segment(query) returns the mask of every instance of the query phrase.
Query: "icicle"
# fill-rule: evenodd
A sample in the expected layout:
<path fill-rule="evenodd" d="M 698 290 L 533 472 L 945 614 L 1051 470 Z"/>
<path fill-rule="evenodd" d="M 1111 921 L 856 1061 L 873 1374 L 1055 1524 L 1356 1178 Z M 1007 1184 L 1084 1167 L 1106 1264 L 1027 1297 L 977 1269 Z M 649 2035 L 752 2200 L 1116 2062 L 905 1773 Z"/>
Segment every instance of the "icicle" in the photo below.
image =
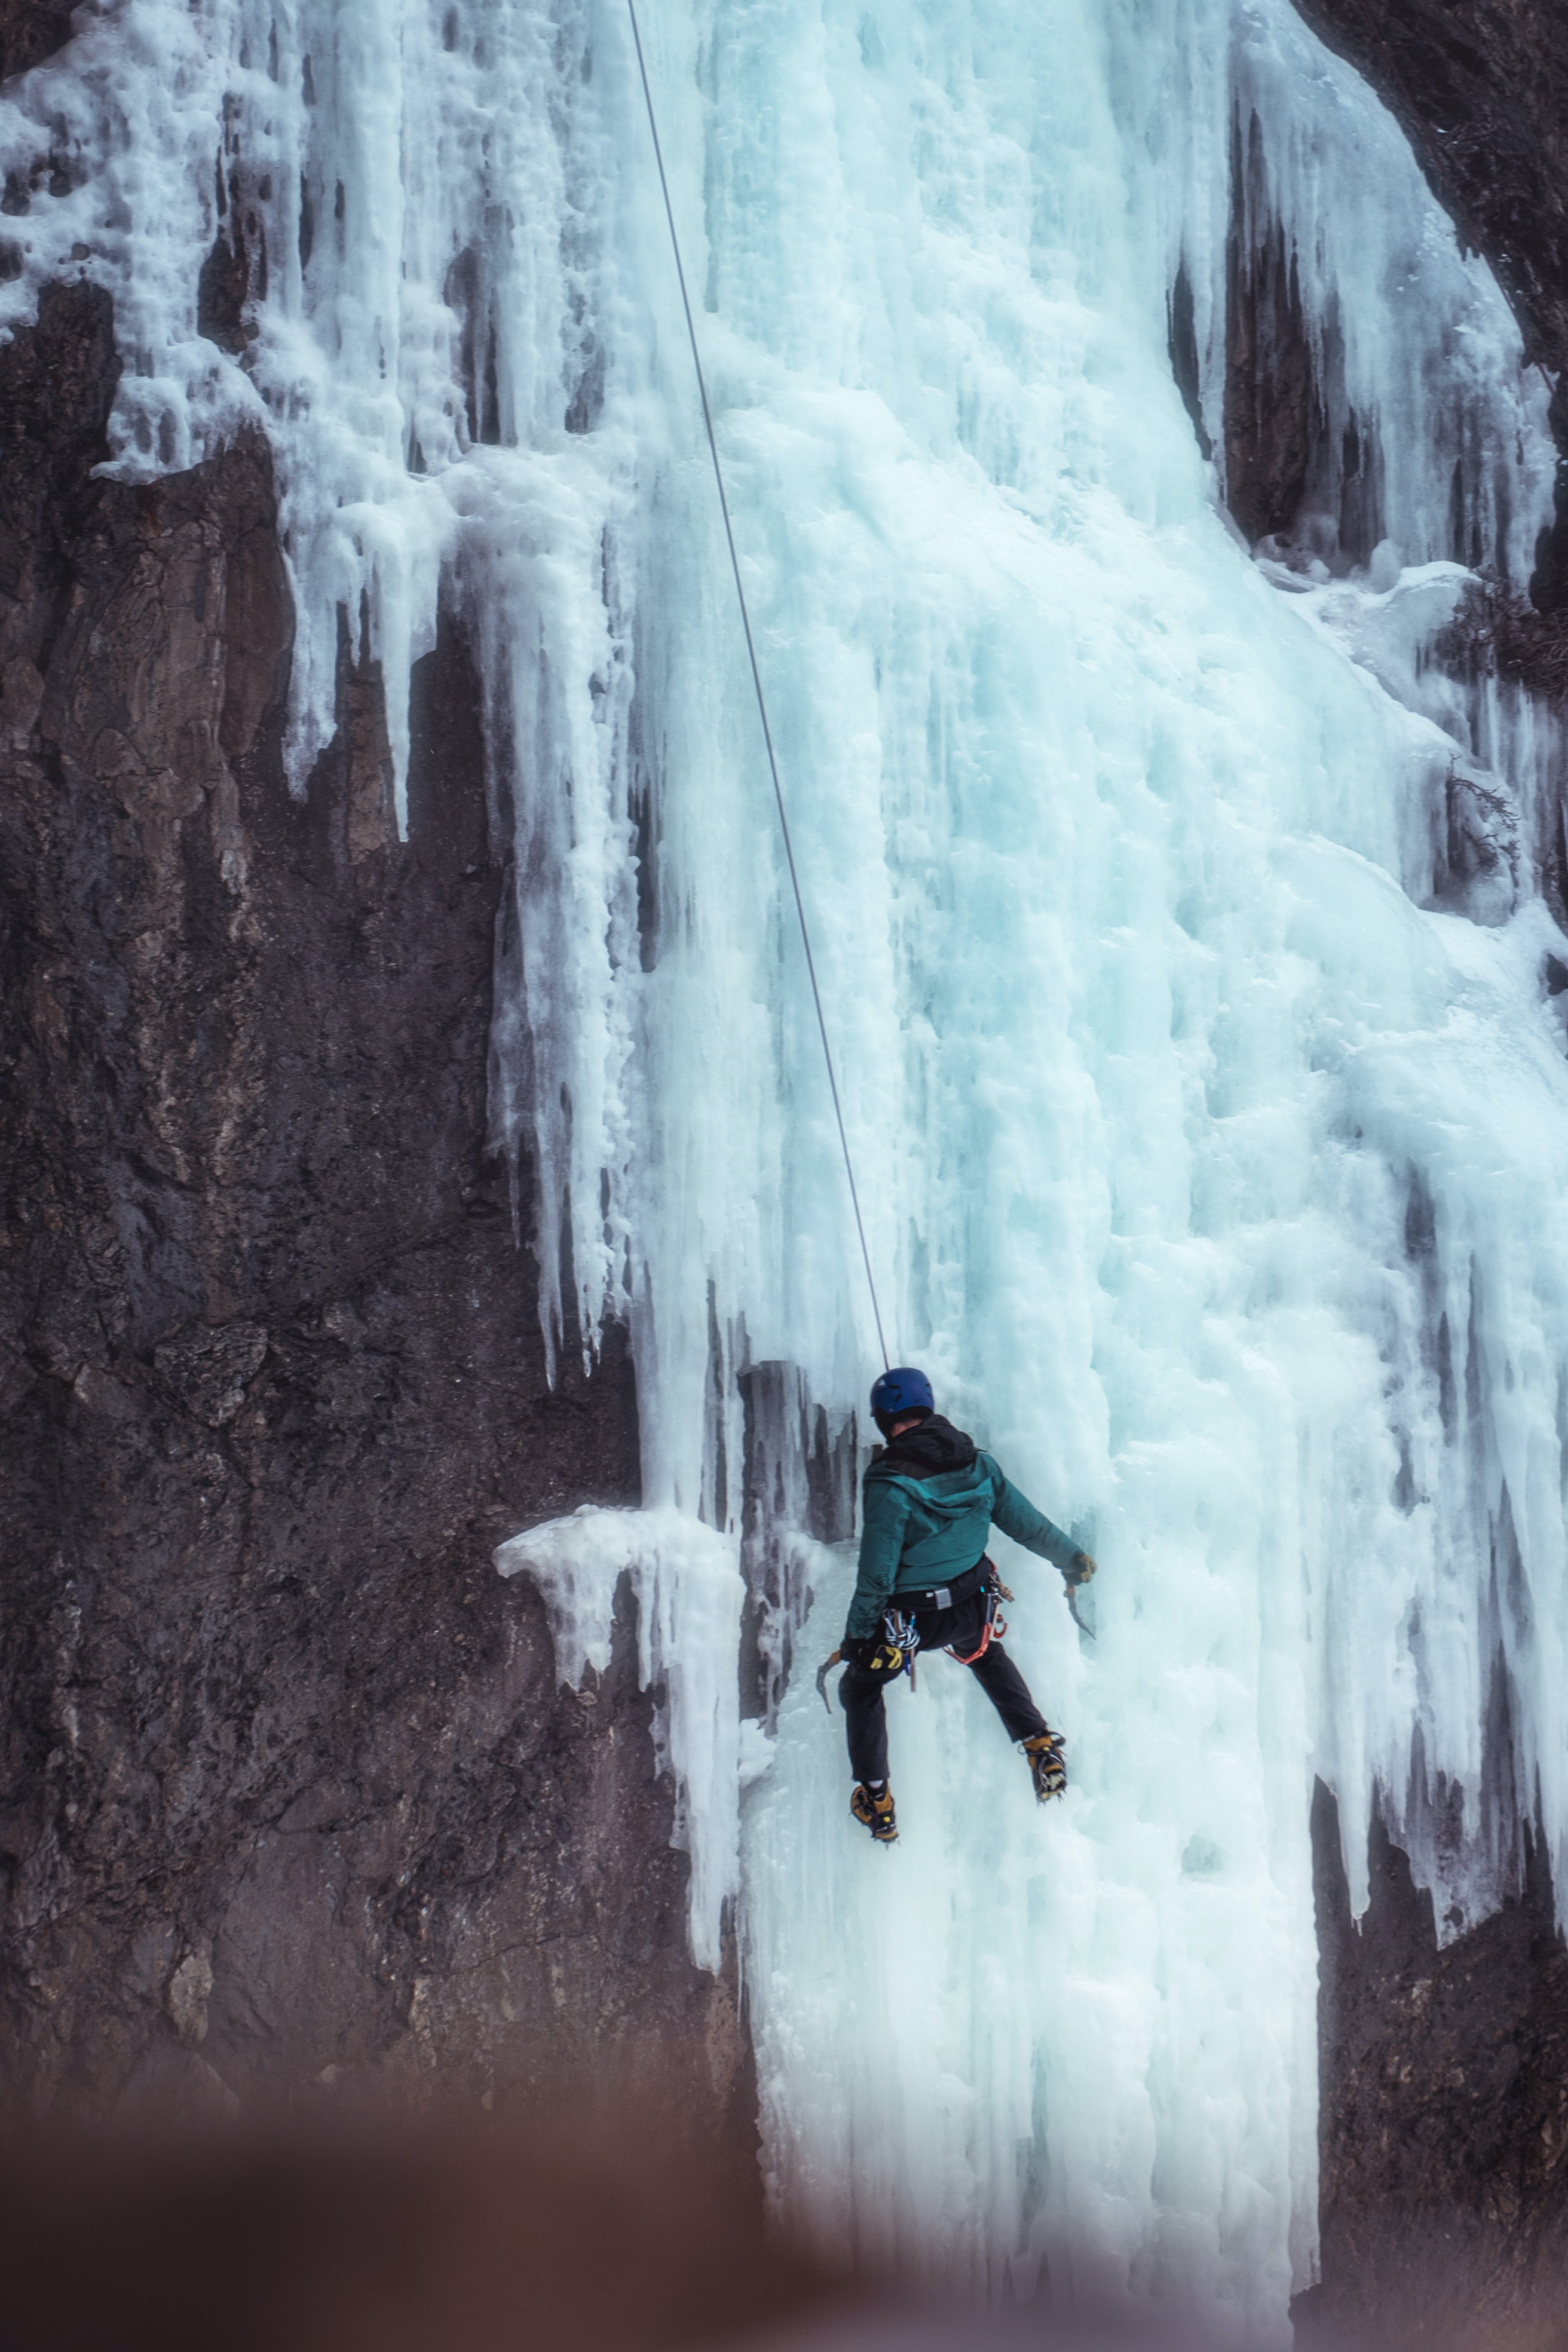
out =
<path fill-rule="evenodd" d="M 535 1527 L 498 1548 L 494 1562 L 503 1577 L 530 1573 L 546 1597 L 560 1681 L 579 1687 L 589 1668 L 601 1676 L 609 1669 L 615 1600 L 623 1576 L 629 1583 L 637 1609 L 640 1685 L 662 1687 L 658 1743 L 676 1786 L 678 1803 L 673 1843 L 690 1853 L 689 1927 L 693 1957 L 705 1968 L 720 1967 L 724 1908 L 738 1882 L 738 1798 L 742 1783 L 742 1738 L 735 1664 L 742 1595 L 735 1540 L 678 1513 L 584 1508 L 571 1517 Z"/>

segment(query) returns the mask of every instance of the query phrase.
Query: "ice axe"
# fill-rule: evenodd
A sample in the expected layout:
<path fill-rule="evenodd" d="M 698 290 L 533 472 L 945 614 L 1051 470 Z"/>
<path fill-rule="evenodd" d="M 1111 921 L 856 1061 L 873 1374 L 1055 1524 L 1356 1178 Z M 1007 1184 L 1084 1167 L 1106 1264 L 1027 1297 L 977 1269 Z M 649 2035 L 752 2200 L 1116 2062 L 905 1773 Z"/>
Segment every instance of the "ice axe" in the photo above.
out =
<path fill-rule="evenodd" d="M 1091 1640 L 1097 1638 L 1092 1628 L 1088 1624 L 1079 1612 L 1077 1597 L 1079 1589 L 1089 1580 L 1096 1571 L 1097 1564 L 1091 1556 L 1080 1549 L 1075 1557 L 1071 1569 L 1064 1571 L 1064 1584 L 1068 1609 L 1074 1623 L 1082 1633 Z"/>
<path fill-rule="evenodd" d="M 826 1690 L 826 1676 L 834 1666 L 842 1663 L 841 1650 L 836 1648 L 817 1671 L 816 1681 L 817 1690 L 831 1718 L 832 1707 Z"/>

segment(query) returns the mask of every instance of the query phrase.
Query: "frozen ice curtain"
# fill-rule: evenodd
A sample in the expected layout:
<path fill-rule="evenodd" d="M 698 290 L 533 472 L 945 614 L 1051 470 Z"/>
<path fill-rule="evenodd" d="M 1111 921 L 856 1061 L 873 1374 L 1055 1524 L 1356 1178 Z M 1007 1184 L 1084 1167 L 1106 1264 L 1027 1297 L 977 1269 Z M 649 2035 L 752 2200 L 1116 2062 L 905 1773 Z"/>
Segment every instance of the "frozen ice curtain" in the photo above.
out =
<path fill-rule="evenodd" d="M 1047 1818 L 963 1676 L 933 1669 L 892 1710 L 900 1852 L 866 1853 L 809 1671 L 837 1636 L 845 1559 L 817 1560 L 818 1608 L 769 1752 L 728 1719 L 742 1352 L 802 1366 L 815 1397 L 854 1406 L 878 1365 L 626 23 L 618 0 L 123 0 L 5 95 L 0 141 L 30 195 L 3 315 L 24 316 L 48 273 L 79 266 L 113 288 L 123 363 L 113 465 L 151 478 L 255 428 L 276 451 L 299 615 L 289 757 L 299 791 L 331 730 L 340 618 L 382 668 L 401 813 L 407 677 L 447 598 L 480 663 L 495 816 L 517 850 L 494 1032 L 493 1118 L 537 1194 L 552 1339 L 630 1321 L 653 1528 L 625 1538 L 665 1657 L 671 1759 L 702 1875 L 693 1929 L 707 1958 L 733 1918 L 750 1990 L 771 2193 L 858 2243 L 930 2253 L 992 2289 L 1158 2293 L 1285 2342 L 1287 2300 L 1314 2263 L 1316 2069 L 1309 1799 L 1314 1771 L 1339 1790 L 1355 1889 L 1374 1789 L 1454 1928 L 1492 1906 L 1518 1872 L 1521 1810 L 1539 1803 L 1560 1886 L 1567 1823 L 1563 1477 L 1568 1369 L 1568 1065 L 1539 971 L 1561 940 L 1531 860 L 1563 758 L 1556 721 L 1515 692 L 1447 677 L 1433 651 L 1478 561 L 1521 588 L 1552 493 L 1544 392 L 1485 268 L 1461 254 L 1391 121 L 1279 0 L 680 0 L 644 9 L 649 63 L 891 1344 L 1057 1520 L 1093 1532 L 1099 1643 L 1080 1649 L 1053 1580 L 1005 1557 L 1019 1661 L 1070 1748 L 1074 1786 Z M 1274 266 L 1320 419 L 1292 520 L 1254 557 L 1224 511 L 1226 319 L 1245 257 Z M 579 1666 L 592 1656 L 615 1572 L 603 1527 L 575 1538 L 584 1594 L 553 1597 Z M 245 291 L 232 351 L 199 327 L 201 266 L 221 238 Z M 1470 793 L 1492 860 L 1468 896 L 1445 859 L 1453 793 Z"/>

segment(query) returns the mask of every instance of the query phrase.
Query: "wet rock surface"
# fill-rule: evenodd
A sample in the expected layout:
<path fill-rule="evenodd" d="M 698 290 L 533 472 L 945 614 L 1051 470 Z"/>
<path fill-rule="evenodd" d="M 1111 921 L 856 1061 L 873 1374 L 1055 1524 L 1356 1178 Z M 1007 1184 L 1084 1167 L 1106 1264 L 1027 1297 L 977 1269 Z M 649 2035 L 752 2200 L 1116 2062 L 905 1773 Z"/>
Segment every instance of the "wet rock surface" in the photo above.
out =
<path fill-rule="evenodd" d="M 546 1377 L 529 1237 L 515 1237 L 508 1171 L 486 1149 L 490 969 L 505 869 L 487 825 L 475 678 L 452 625 L 417 672 L 408 842 L 396 840 L 379 681 L 344 622 L 338 734 L 300 803 L 288 794 L 279 752 L 293 623 L 266 449 L 257 441 L 144 488 L 92 479 L 117 370 L 108 298 L 86 286 L 48 289 L 37 324 L 0 355 L 0 1160 L 7 1213 L 0 1265 L 0 1498 L 6 1571 L 0 1617 L 0 2063 L 13 2101 L 102 2105 L 160 2084 L 220 2101 L 289 2079 L 371 2072 L 483 2093 L 603 2062 L 647 2078 L 675 2064 L 694 2131 L 729 2131 L 745 2062 L 731 1985 L 697 1974 L 684 1955 L 685 1877 L 626 1621 L 606 1678 L 583 1694 L 559 1692 L 539 1595 L 494 1574 L 495 1542 L 579 1502 L 637 1499 L 636 1392 L 617 1333 L 589 1376 L 572 1345 L 554 1391 Z"/>
<path fill-rule="evenodd" d="M 1325 429 L 1295 262 L 1279 222 L 1268 219 L 1262 197 L 1261 128 L 1253 116 L 1235 128 L 1230 162 L 1232 208 L 1226 250 L 1226 367 L 1223 424 L 1226 495 L 1231 513 L 1249 542 L 1292 530 L 1306 496 L 1313 452 Z"/>
<path fill-rule="evenodd" d="M 1295 2306 L 1304 2340 L 1370 2340 L 1394 2346 L 1501 2342 L 1516 2347 L 1560 2345 L 1568 2301 L 1568 1951 L 1556 1929 L 1547 1874 L 1533 1864 L 1519 1901 L 1439 1950 L 1430 1897 L 1415 1888 L 1407 1859 L 1373 1822 L 1370 1907 L 1359 1927 L 1352 1920 L 1334 1801 L 1320 1783 L 1313 1820 L 1320 1954 L 1322 2286 Z"/>

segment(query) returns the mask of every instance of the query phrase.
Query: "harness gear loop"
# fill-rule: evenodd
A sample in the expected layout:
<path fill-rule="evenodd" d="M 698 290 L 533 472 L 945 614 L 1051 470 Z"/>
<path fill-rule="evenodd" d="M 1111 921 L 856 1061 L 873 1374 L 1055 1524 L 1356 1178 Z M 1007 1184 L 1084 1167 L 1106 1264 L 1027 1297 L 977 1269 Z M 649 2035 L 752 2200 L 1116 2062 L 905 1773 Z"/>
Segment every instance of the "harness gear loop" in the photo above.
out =
<path fill-rule="evenodd" d="M 715 432 L 658 133 L 653 99 L 634 0 L 626 2 L 706 430 L 774 796 L 862 1257 L 885 1369 L 890 1365 L 820 990 L 732 527 Z"/>
<path fill-rule="evenodd" d="M 912 1693 L 916 1687 L 916 1657 L 920 1644 L 916 1622 L 912 1614 L 889 1606 L 884 1615 L 887 1650 L 889 1654 L 889 1679 L 897 1679 L 900 1674 L 907 1674 Z M 896 1668 L 891 1664 L 891 1659 L 902 1659 Z"/>
<path fill-rule="evenodd" d="M 1011 1603 L 1015 1597 L 1010 1590 L 1002 1583 L 995 1565 L 986 1556 L 980 1563 L 985 1570 L 986 1614 L 978 1647 L 967 1654 L 962 1653 L 952 1644 L 946 1645 L 948 1654 L 963 1665 L 974 1665 L 984 1657 L 993 1641 L 1005 1638 L 1007 1629 L 1005 1622 L 1001 1615 L 1001 1604 L 1004 1600 Z"/>
<path fill-rule="evenodd" d="M 880 1682 L 889 1683 L 908 1675 L 912 1691 L 915 1686 L 915 1657 L 920 1643 L 913 1616 L 890 1607 L 884 1613 L 882 1637 L 872 1655 L 862 1663 Z M 846 1663 L 842 1650 L 836 1648 L 816 1671 L 816 1686 L 831 1718 L 832 1707 L 826 1690 L 826 1677 L 834 1667 Z"/>

